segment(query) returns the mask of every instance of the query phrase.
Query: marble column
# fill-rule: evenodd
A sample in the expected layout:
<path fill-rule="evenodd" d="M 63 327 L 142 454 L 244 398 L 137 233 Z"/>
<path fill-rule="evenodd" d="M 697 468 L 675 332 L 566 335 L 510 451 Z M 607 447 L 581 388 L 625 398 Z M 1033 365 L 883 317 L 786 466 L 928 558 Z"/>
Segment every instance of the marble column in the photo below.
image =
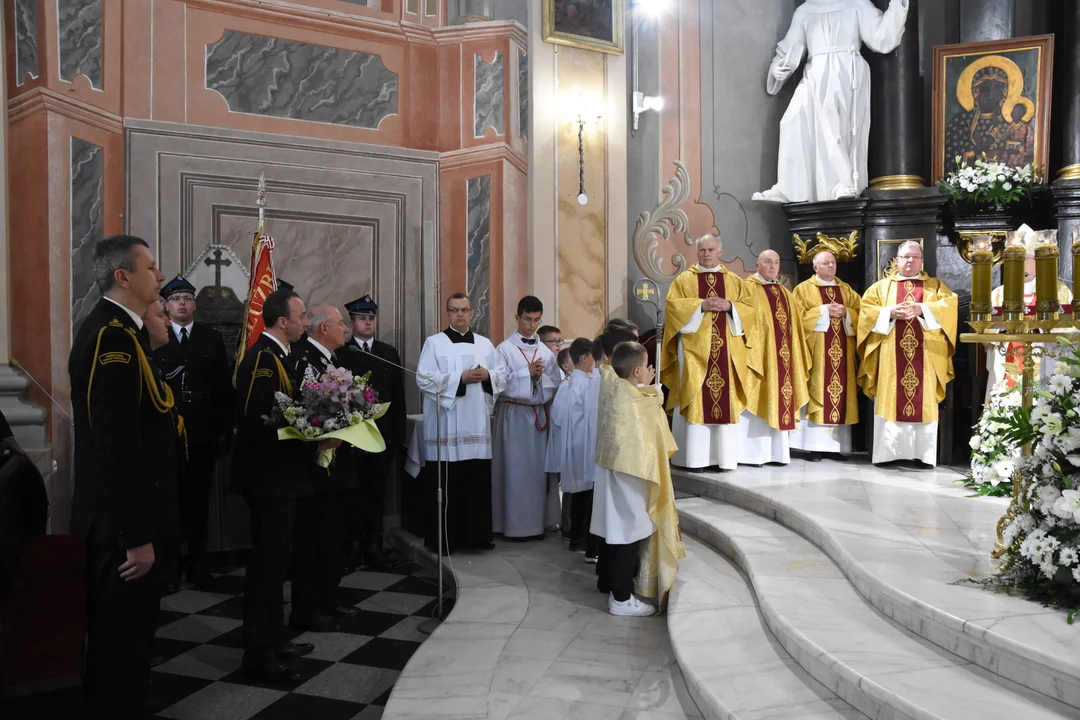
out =
<path fill-rule="evenodd" d="M 20 446 L 34 457 L 38 466 L 46 476 L 51 465 L 51 456 L 48 451 L 45 429 L 46 414 L 44 410 L 26 400 L 25 395 L 30 386 L 30 380 L 13 366 L 10 349 L 10 323 L 12 302 L 10 280 L 11 264 L 9 260 L 7 137 L 7 122 L 8 106 L 5 101 L 0 108 L 0 269 L 0 367 L 0 409 L 11 426 L 16 440 Z M 7 57 L 5 47 L 7 40 L 4 15 L 0 13 L 0 77 L 6 77 Z M 42 336 L 42 342 L 48 342 L 47 333 Z"/>
<path fill-rule="evenodd" d="M 1063 0 L 1064 40 L 1063 52 L 1065 71 L 1065 80 L 1060 95 L 1054 100 L 1064 104 L 1064 127 L 1062 135 L 1062 167 L 1058 173 L 1058 181 L 1080 180 L 1080 0 Z"/>
<path fill-rule="evenodd" d="M 909 0 L 909 9 L 904 34 L 899 46 L 891 53 L 872 53 L 869 57 L 871 72 L 871 131 L 869 155 L 870 190 L 906 190 L 925 187 L 925 179 L 919 175 L 923 159 L 920 108 L 919 19 L 918 0 Z M 875 5 L 883 10 L 889 6 L 889 0 L 875 0 Z"/>
<path fill-rule="evenodd" d="M 1010 39 L 1014 34 L 1014 0 L 960 0 L 960 42 L 964 43 L 981 41 Z"/>

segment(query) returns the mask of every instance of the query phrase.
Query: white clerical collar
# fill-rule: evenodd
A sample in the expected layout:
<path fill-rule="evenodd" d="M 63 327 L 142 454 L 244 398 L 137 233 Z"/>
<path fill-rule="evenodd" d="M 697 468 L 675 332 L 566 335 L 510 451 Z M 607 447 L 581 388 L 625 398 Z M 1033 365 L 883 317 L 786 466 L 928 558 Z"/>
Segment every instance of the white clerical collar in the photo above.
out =
<path fill-rule="evenodd" d="M 262 334 L 270 339 L 281 348 L 285 355 L 289 355 L 289 348 L 274 336 L 268 332 L 264 331 Z"/>
<path fill-rule="evenodd" d="M 331 359 L 331 351 L 329 350 L 320 343 L 312 338 L 313 337 L 308 336 L 307 339 L 328 361 Z"/>
<path fill-rule="evenodd" d="M 133 311 L 121 303 L 111 298 L 106 296 L 105 299 L 123 309 L 134 322 L 140 331 L 143 327 L 143 323 L 142 318 Z"/>
<path fill-rule="evenodd" d="M 758 279 L 761 283 L 768 284 L 775 284 L 779 281 L 775 279 L 773 280 L 768 280 L 763 277 L 757 272 L 755 272 L 754 277 Z"/>
<path fill-rule="evenodd" d="M 823 280 L 816 275 L 814 277 L 818 284 L 822 286 L 836 286 L 837 284 L 835 278 L 828 280 Z"/>
<path fill-rule="evenodd" d="M 900 274 L 896 275 L 899 280 L 921 280 L 921 273 L 914 276 L 907 276 Z"/>
<path fill-rule="evenodd" d="M 186 325 L 181 325 L 175 322 L 171 323 L 174 334 L 177 338 L 181 338 L 181 330 L 186 329 L 187 331 L 187 335 L 190 339 L 192 332 L 193 326 L 193 322 L 189 323 Z"/>
<path fill-rule="evenodd" d="M 715 267 L 709 268 L 704 267 L 699 263 L 694 266 L 703 272 L 719 272 L 721 268 L 721 264 L 717 264 Z"/>

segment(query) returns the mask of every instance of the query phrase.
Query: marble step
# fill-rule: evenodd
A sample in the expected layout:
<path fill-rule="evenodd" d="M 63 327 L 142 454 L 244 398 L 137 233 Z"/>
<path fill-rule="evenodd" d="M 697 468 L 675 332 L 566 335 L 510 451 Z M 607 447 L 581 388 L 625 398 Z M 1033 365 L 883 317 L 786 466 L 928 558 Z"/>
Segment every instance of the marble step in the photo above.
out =
<path fill-rule="evenodd" d="M 852 720 L 865 717 L 809 675 L 792 659 L 765 625 L 746 577 L 726 558 L 684 533 L 687 557 L 681 562 L 677 580 L 669 596 L 667 620 L 673 651 L 692 698 L 707 720 L 747 720 L 763 718 L 817 720 Z"/>
<path fill-rule="evenodd" d="M 886 475 L 871 466 L 820 462 L 818 469 L 745 470 L 723 474 L 672 472 L 677 490 L 718 500 L 771 520 L 810 541 L 838 566 L 860 595 L 872 606 L 913 633 L 975 665 L 1076 708 L 1080 708 L 1080 632 L 1065 623 L 1065 614 L 1021 598 L 984 591 L 976 586 L 952 584 L 961 579 L 991 573 L 988 555 L 993 546 L 994 526 L 1006 503 L 984 502 L 964 497 L 951 478 L 934 484 L 934 472 L 917 476 L 913 482 Z M 833 495 L 842 484 L 870 496 L 869 510 Z M 949 524 L 967 547 L 978 560 L 957 559 L 958 550 L 943 541 Z M 813 489 L 830 482 L 834 489 L 827 492 Z"/>
<path fill-rule="evenodd" d="M 730 558 L 748 577 L 764 622 L 780 644 L 804 671 L 853 707 L 872 719 L 968 720 L 1080 718 L 1078 710 L 994 674 L 923 639 L 887 618 L 863 599 L 837 565 L 805 538 L 766 518 L 708 498 L 690 498 L 677 501 L 682 530 Z"/>

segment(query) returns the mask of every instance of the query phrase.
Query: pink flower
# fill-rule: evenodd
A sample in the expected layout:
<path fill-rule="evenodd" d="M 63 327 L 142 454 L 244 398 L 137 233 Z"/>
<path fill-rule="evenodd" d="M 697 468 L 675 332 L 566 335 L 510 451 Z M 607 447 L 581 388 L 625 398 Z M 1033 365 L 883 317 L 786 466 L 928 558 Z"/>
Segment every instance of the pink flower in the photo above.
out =
<path fill-rule="evenodd" d="M 373 404 L 376 400 L 374 390 L 370 387 L 366 387 L 363 396 L 366 403 Z"/>
<path fill-rule="evenodd" d="M 312 426 L 317 427 L 321 426 L 321 419 L 316 416 L 312 416 L 309 421 Z"/>

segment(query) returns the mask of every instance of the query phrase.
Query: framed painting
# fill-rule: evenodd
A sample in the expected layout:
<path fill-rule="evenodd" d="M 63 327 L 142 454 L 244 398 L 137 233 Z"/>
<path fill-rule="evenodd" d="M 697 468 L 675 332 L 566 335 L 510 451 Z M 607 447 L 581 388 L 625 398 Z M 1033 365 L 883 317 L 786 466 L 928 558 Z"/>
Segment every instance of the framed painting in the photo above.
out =
<path fill-rule="evenodd" d="M 623 29 L 625 0 L 543 0 L 543 41 L 612 54 L 622 54 L 624 47 Z"/>
<path fill-rule="evenodd" d="M 965 166 L 984 156 L 989 160 L 1019 167 L 1033 162 L 1045 171 L 1048 160 L 1054 35 L 1043 35 L 1024 38 L 940 46 L 934 47 L 933 76 L 933 135 L 932 178 L 935 183 L 955 168 L 957 156 Z"/>

